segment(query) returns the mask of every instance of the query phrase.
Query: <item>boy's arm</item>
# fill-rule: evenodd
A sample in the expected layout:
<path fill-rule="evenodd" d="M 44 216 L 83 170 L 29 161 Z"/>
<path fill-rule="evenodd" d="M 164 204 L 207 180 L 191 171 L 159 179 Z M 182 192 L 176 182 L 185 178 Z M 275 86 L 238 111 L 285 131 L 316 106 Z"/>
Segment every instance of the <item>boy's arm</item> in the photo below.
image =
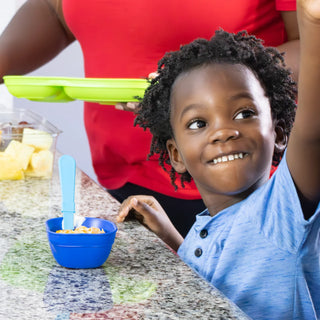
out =
<path fill-rule="evenodd" d="M 301 203 L 305 218 L 309 218 L 313 214 L 316 207 L 320 200 L 320 89 L 320 4 L 320 0 L 297 0 L 297 8 L 300 38 L 300 68 L 298 88 L 298 106 L 294 125 L 289 140 L 287 152 L 287 156 L 288 166 L 300 196 Z"/>
<path fill-rule="evenodd" d="M 151 196 L 138 195 L 136 196 L 131 196 L 125 200 L 122 204 L 117 217 L 117 222 L 123 222 L 127 216 L 128 216 L 129 212 L 133 210 L 138 219 L 142 224 L 146 226 L 168 245 L 174 250 L 177 251 L 184 239 L 180 234 L 175 228 L 165 212 L 161 206 L 155 198 Z"/>
<path fill-rule="evenodd" d="M 61 0 L 29 0 L 19 9 L 6 28 L 0 37 L 0 83 L 4 82 L 1 78 L 5 75 L 18 75 L 27 73 L 41 66 L 52 59 L 75 39 L 72 34 L 66 26 L 62 15 Z"/>

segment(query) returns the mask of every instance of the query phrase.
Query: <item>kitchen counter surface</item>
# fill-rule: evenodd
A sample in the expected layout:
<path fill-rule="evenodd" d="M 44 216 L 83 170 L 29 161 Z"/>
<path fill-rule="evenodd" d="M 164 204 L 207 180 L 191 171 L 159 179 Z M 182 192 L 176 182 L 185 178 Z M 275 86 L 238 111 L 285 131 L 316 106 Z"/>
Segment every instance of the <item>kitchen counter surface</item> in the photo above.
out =
<path fill-rule="evenodd" d="M 52 180 L 42 180 L 34 179 L 15 181 L 0 181 L 0 320 L 20 319 L 24 320 L 35 319 L 39 320 L 54 319 L 58 320 L 77 319 L 231 319 L 248 319 L 241 311 L 214 288 L 200 278 L 187 266 L 160 240 L 151 232 L 135 221 L 128 221 L 118 225 L 117 235 L 110 256 L 102 267 L 94 269 L 66 269 L 56 263 L 51 253 L 46 236 L 45 221 L 50 218 L 61 216 L 61 198 L 58 171 L 56 166 Z M 99 217 L 114 221 L 120 204 L 81 171 L 77 170 L 75 199 L 77 213 L 83 216 Z"/>

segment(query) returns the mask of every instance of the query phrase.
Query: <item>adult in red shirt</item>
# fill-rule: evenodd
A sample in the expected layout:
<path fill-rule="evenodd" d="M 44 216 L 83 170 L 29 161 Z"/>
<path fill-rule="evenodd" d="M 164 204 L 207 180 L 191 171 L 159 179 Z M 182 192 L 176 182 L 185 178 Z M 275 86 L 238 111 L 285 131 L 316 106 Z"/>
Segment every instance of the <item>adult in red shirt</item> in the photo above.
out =
<path fill-rule="evenodd" d="M 295 0 L 230 0 L 225 2 L 216 0 L 200 0 L 196 2 L 183 0 L 139 0 L 135 1 L 129 0 L 29 0 L 18 12 L 0 38 L 0 76 L 7 74 L 22 74 L 33 70 L 51 59 L 74 40 L 78 40 L 82 48 L 84 59 L 85 76 L 99 78 L 144 78 L 157 67 L 157 61 L 168 51 L 177 50 L 181 44 L 186 44 L 199 37 L 210 39 L 218 27 L 230 32 L 245 30 L 264 40 L 266 45 L 278 47 L 286 53 L 287 63 L 295 73 L 297 69 L 298 41 L 298 31 L 295 14 Z M 121 201 L 133 194 L 152 194 L 158 199 L 181 234 L 185 235 L 194 221 L 194 214 L 203 210 L 204 206 L 194 184 L 189 184 L 175 191 L 170 182 L 169 175 L 160 167 L 156 158 L 147 159 L 152 135 L 133 125 L 134 114 L 125 110 L 119 110 L 111 106 L 85 102 L 84 116 L 91 152 L 93 165 L 99 181 L 114 197 Z"/>

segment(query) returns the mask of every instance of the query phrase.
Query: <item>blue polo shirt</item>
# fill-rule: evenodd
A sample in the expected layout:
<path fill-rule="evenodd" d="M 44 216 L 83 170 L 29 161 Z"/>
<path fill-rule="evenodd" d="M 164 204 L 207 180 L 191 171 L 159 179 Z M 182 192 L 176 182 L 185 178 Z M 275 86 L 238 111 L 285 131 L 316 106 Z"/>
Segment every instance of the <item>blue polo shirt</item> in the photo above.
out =
<path fill-rule="evenodd" d="M 244 200 L 220 212 L 212 218 L 207 210 L 197 215 L 196 221 L 178 251 L 179 256 L 203 277 L 217 288 L 240 307 L 245 313 L 254 319 L 301 319 L 311 320 L 320 318 L 320 202 L 314 214 L 307 222 L 304 218 L 298 195 L 284 157 L 275 173 L 269 181 Z"/>

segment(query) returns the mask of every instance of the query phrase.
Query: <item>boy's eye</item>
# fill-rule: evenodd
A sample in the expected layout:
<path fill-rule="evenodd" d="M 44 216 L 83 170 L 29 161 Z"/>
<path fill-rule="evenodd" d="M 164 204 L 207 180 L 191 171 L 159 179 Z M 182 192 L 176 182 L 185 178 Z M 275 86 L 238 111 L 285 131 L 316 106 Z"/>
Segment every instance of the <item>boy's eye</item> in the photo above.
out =
<path fill-rule="evenodd" d="M 238 115 L 235 116 L 235 120 L 237 120 L 246 119 L 251 117 L 256 113 L 252 110 L 248 109 L 244 110 L 243 110 L 236 114 Z"/>
<path fill-rule="evenodd" d="M 193 121 L 188 124 L 188 128 L 192 130 L 194 130 L 202 128 L 206 126 L 206 122 L 202 120 L 195 120 Z"/>

